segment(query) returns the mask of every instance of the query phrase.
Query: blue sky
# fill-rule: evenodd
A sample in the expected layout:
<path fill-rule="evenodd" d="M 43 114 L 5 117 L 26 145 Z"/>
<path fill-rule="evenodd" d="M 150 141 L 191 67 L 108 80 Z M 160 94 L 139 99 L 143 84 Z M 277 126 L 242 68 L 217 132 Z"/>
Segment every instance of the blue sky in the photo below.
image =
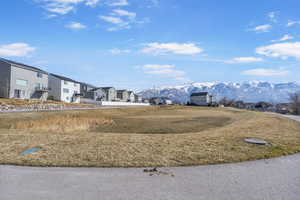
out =
<path fill-rule="evenodd" d="M 2 0 L 1 4 L 0 21 L 1 28 L 0 47 L 0 56 L 9 59 L 40 67 L 46 70 L 99 86 L 105 86 L 112 85 L 118 88 L 143 89 L 155 86 L 178 85 L 193 82 L 210 82 L 214 81 L 239 82 L 255 80 L 262 80 L 276 82 L 299 81 L 300 73 L 300 1 L 294 0 L 253 0 L 249 1 L 231 0 L 225 1 L 213 0 L 76 0 Z"/>

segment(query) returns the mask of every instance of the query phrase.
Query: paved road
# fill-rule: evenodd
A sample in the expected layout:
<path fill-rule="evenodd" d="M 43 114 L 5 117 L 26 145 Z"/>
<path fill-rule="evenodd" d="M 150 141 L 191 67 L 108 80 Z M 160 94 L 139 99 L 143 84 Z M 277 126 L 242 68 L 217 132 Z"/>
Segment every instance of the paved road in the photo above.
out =
<path fill-rule="evenodd" d="M 138 168 L 124 169 L 116 168 L 112 169 L 106 168 L 41 168 L 6 166 L 0 166 L 0 200 L 133 200 L 233 200 L 296 200 L 300 199 L 300 154 L 284 157 L 268 160 L 264 160 L 234 164 L 191 167 L 171 168 L 158 169 L 166 173 L 151 175 Z"/>
<path fill-rule="evenodd" d="M 68 168 L 38 168 L 7 166 L 0 166 L 0 200 L 128 200 L 203 200 L 298 200 L 300 197 L 300 154 L 291 156 L 274 159 L 234 164 L 207 166 L 160 169 L 166 172 L 173 173 L 175 177 L 165 174 L 150 176 L 149 173 L 144 173 L 142 169 L 126 169 Z"/>
<path fill-rule="evenodd" d="M 300 122 L 300 116 L 298 115 L 299 116 L 291 115 L 281 115 L 283 116 L 294 120 Z"/>

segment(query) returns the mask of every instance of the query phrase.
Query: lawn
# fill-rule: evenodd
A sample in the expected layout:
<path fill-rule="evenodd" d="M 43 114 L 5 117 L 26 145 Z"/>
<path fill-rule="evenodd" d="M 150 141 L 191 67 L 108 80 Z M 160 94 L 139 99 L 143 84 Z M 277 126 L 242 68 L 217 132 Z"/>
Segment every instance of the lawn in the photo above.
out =
<path fill-rule="evenodd" d="M 248 111 L 232 110 L 224 108 L 210 108 L 173 106 L 171 107 L 157 107 L 127 108 L 83 111 L 41 112 L 10 114 L 0 114 L 0 164 L 10 164 L 36 166 L 125 167 L 146 167 L 179 166 L 223 163 L 236 162 L 281 156 L 300 152 L 300 123 L 274 115 Z M 271 146 L 261 146 L 244 143 L 243 138 L 253 137 L 263 139 L 271 143 Z M 44 150 L 25 156 L 20 153 L 34 147 L 40 147 Z"/>

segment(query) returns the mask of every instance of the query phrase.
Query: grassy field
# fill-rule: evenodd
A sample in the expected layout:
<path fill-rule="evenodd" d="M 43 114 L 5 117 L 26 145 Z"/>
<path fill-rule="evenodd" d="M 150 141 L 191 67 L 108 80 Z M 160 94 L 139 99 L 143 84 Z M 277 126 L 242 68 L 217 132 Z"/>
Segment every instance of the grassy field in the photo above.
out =
<path fill-rule="evenodd" d="M 79 111 L 51 112 L 6 114 L 0 114 L 0 164 L 8 164 L 38 166 L 64 166 L 115 167 L 146 167 L 179 166 L 236 162 L 281 156 L 300 152 L 300 123 L 274 115 L 247 111 L 232 110 L 224 108 L 214 108 L 180 107 L 174 106 L 172 107 L 152 107 Z M 250 137 L 261 138 L 273 144 L 270 146 L 260 146 L 244 143 L 243 139 Z M 34 147 L 40 147 L 46 149 L 26 156 L 19 155 L 24 151 Z"/>

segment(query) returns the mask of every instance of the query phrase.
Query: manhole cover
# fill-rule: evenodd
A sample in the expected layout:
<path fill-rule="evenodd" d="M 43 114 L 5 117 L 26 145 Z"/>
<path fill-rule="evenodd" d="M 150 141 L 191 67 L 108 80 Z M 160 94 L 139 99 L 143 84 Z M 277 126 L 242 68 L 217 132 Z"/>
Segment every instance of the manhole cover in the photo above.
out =
<path fill-rule="evenodd" d="M 264 145 L 268 145 L 269 143 L 261 139 L 251 138 L 247 138 L 245 139 L 244 140 L 244 141 L 251 144 Z"/>

